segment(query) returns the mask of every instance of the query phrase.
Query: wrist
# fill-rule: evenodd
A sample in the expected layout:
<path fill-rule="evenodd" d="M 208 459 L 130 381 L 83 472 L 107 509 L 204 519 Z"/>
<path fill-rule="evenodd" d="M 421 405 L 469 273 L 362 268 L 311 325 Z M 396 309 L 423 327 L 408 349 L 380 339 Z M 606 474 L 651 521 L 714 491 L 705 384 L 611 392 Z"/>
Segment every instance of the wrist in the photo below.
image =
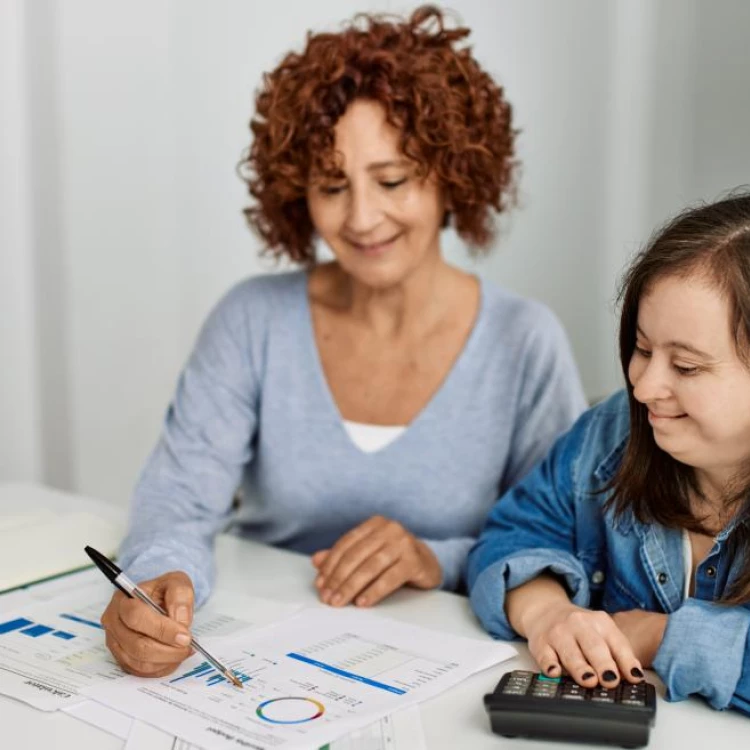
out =
<path fill-rule="evenodd" d="M 422 561 L 422 573 L 421 580 L 416 583 L 427 589 L 436 588 L 440 586 L 443 580 L 443 571 L 440 562 L 430 546 L 420 539 L 417 539 L 417 547 L 419 556 Z"/>
<path fill-rule="evenodd" d="M 651 613 L 649 625 L 649 646 L 647 662 L 644 666 L 651 667 L 663 640 L 665 631 L 668 623 L 668 615 L 661 613 Z"/>
<path fill-rule="evenodd" d="M 570 600 L 566 591 L 555 577 L 544 574 L 506 593 L 505 610 L 509 624 L 520 635 L 528 640 L 532 637 L 533 630 L 540 625 L 550 617 L 556 617 L 559 612 L 575 606 Z"/>

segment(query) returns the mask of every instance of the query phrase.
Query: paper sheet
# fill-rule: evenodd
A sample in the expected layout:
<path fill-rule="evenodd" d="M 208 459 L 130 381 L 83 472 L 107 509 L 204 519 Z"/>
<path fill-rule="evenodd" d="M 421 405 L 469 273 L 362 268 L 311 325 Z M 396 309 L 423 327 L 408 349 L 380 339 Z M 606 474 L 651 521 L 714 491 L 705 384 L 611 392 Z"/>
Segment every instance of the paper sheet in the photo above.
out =
<path fill-rule="evenodd" d="M 79 701 L 78 690 L 87 685 L 119 679 L 123 674 L 111 658 L 104 642 L 104 634 L 99 621 L 104 602 L 94 604 L 53 601 L 49 603 L 36 604 L 8 613 L 4 612 L 0 620 L 0 692 L 25 702 L 42 710 L 54 710 Z"/>
<path fill-rule="evenodd" d="M 362 729 L 356 730 L 342 738 L 324 746 L 320 750 L 424 750 L 425 746 L 419 707 L 410 707 L 391 715 L 387 716 Z M 124 750 L 203 750 L 197 746 L 180 739 L 142 722 L 133 721 Z"/>
<path fill-rule="evenodd" d="M 243 690 L 233 687 L 198 655 L 185 662 L 182 669 L 170 678 L 147 680 L 130 677 L 82 691 L 94 699 L 206 750 L 247 747 L 257 750 L 319 747 L 399 710 L 436 695 L 478 671 L 516 655 L 510 645 L 450 636 L 355 610 L 308 609 L 268 630 L 222 643 L 217 652 L 243 683 Z"/>
<path fill-rule="evenodd" d="M 108 733 L 125 740 L 130 736 L 131 730 L 136 722 L 128 716 L 95 701 L 84 700 L 75 704 L 63 708 L 62 711 L 75 718 L 86 723 L 97 727 Z"/>
<path fill-rule="evenodd" d="M 85 699 L 78 693 L 83 687 L 120 680 L 126 675 L 114 662 L 105 644 L 104 635 L 99 619 L 111 596 L 111 586 L 104 589 L 105 597 L 91 602 L 91 589 L 85 586 L 78 599 L 65 592 L 46 602 L 37 602 L 8 611 L 3 608 L 0 618 L 0 692 L 43 710 L 57 710 Z M 196 614 L 191 631 L 208 645 L 215 641 L 247 635 L 256 629 L 298 611 L 298 606 L 242 595 L 219 591 L 210 604 Z M 254 613 L 251 620 L 230 614 L 226 611 Z"/>

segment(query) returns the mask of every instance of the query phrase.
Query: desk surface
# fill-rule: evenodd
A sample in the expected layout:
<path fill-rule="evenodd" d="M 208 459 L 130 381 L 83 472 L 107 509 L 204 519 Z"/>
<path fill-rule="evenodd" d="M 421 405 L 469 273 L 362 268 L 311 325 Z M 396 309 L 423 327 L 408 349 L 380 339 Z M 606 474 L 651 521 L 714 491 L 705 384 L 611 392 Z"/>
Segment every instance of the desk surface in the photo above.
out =
<path fill-rule="evenodd" d="M 520 750 L 537 750 L 573 747 L 560 743 L 505 739 L 491 734 L 481 697 L 491 690 L 504 672 L 516 668 L 534 668 L 524 645 L 516 644 L 520 656 L 474 676 L 452 689 L 420 706 L 426 745 L 429 749 L 494 750 L 509 748 Z M 220 536 L 217 542 L 218 587 L 278 600 L 311 604 L 317 601 L 313 581 L 313 569 L 307 557 L 248 542 L 231 536 Z M 16 750 L 78 750 L 83 749 L 120 750 L 124 743 L 119 739 L 62 713 L 44 713 L 0 695 L 0 747 Z M 745 746 L 750 742 L 750 719 L 733 712 L 716 712 L 698 698 L 678 703 L 659 701 L 656 724 L 651 733 L 650 747 L 704 750 L 707 742 L 721 742 L 724 747 Z M 489 639 L 472 614 L 467 599 L 450 593 L 402 590 L 373 610 L 388 617 L 459 635 Z M 116 519 L 120 514 L 110 505 L 42 488 L 9 484 L 0 486 L 0 516 L 11 511 L 18 511 L 19 505 L 75 510 L 100 508 L 102 516 Z M 664 694 L 656 677 L 650 672 L 649 679 L 656 682 L 659 695 Z"/>

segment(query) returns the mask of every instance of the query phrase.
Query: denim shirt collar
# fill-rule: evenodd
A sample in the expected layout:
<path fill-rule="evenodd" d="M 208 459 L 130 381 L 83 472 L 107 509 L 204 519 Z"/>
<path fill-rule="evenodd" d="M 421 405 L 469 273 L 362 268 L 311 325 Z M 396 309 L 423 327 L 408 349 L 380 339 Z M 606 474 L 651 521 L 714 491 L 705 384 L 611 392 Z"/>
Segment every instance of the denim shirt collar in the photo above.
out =
<path fill-rule="evenodd" d="M 627 435 L 615 445 L 613 449 L 609 451 L 599 463 L 594 470 L 594 475 L 597 480 L 604 485 L 608 484 L 611 480 L 619 467 L 628 441 L 628 435 Z"/>
<path fill-rule="evenodd" d="M 627 435 L 622 439 L 604 457 L 595 468 L 593 473 L 599 487 L 605 487 L 610 483 L 621 463 L 628 439 Z M 636 520 L 631 512 L 628 511 L 615 518 L 611 515 L 612 522 L 624 535 L 631 531 Z"/>

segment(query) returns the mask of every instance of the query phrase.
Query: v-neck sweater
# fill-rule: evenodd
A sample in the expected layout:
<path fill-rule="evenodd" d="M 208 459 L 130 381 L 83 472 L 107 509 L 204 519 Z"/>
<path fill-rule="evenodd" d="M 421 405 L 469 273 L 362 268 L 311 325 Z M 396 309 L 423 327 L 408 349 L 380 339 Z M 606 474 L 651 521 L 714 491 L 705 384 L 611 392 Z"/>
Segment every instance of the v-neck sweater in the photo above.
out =
<path fill-rule="evenodd" d="M 525 475 L 586 407 L 569 342 L 555 315 L 545 306 L 480 280 L 481 302 L 472 330 L 441 386 L 401 434 L 378 452 L 364 453 L 350 439 L 325 377 L 315 340 L 305 270 L 250 278 L 233 287 L 213 309 L 182 372 L 158 441 L 134 490 L 130 528 L 119 555 L 123 567 L 135 580 L 145 580 L 171 570 L 183 570 L 192 578 L 198 605 L 208 598 L 214 577 L 213 538 L 224 529 L 251 539 L 308 554 L 331 547 L 343 534 L 374 515 L 393 519 L 428 544 L 442 565 L 444 589 L 455 590 L 462 583 L 467 554 L 496 498 Z"/>

